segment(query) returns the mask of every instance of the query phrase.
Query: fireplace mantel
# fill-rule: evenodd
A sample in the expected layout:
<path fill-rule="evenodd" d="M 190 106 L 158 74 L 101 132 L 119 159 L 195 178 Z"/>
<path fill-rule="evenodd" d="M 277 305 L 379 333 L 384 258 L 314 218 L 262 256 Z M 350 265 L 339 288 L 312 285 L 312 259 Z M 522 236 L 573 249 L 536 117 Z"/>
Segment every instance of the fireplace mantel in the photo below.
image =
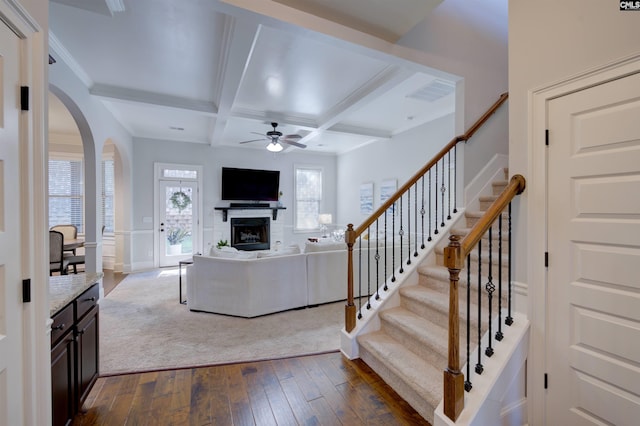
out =
<path fill-rule="evenodd" d="M 275 206 L 273 207 L 261 205 L 244 205 L 240 206 L 216 207 L 213 209 L 222 211 L 222 218 L 223 222 L 227 222 L 228 218 L 228 210 L 272 210 L 272 219 L 277 221 L 277 214 L 278 210 L 283 210 L 287 207 Z"/>

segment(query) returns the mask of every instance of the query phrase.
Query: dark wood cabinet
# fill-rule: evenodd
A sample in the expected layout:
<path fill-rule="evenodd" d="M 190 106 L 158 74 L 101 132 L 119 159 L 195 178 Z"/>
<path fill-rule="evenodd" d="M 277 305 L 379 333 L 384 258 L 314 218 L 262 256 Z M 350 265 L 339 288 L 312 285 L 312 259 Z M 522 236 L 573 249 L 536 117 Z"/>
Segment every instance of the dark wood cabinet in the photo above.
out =
<path fill-rule="evenodd" d="M 98 377 L 99 338 L 98 337 L 98 308 L 96 305 L 77 325 L 77 339 L 76 343 L 77 353 L 77 358 L 76 362 L 77 368 L 78 398 L 79 409 Z"/>
<path fill-rule="evenodd" d="M 51 348 L 52 422 L 54 426 L 71 424 L 74 416 L 80 409 L 89 392 L 97 379 L 99 371 L 99 310 L 98 305 L 99 289 L 98 284 L 95 284 L 53 316 L 51 339 Z"/>
<path fill-rule="evenodd" d="M 69 305 L 56 315 L 52 327 L 51 375 L 52 389 L 52 398 L 53 414 L 52 423 L 54 426 L 70 424 L 75 414 L 75 397 L 74 393 L 75 383 L 75 337 L 73 331 L 73 306 Z"/>

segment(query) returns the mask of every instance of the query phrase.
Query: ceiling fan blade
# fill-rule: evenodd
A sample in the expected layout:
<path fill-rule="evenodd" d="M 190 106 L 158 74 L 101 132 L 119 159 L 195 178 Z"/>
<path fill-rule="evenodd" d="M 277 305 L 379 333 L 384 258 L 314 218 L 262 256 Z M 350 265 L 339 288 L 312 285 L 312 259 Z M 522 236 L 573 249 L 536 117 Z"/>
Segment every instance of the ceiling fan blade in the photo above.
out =
<path fill-rule="evenodd" d="M 252 142 L 263 141 L 270 140 L 267 138 L 260 138 L 262 139 L 258 139 L 243 141 L 239 142 L 239 144 L 243 144 Z"/>
<path fill-rule="evenodd" d="M 279 141 L 282 143 L 287 144 L 298 147 L 299 148 L 303 148 L 303 149 L 307 147 L 306 145 L 293 141 L 292 141 L 284 139 Z"/>
<path fill-rule="evenodd" d="M 262 135 L 260 136 L 265 136 L 265 134 L 263 133 L 254 132 L 250 132 L 251 134 Z"/>
<path fill-rule="evenodd" d="M 301 135 L 297 134 L 289 134 L 291 135 L 286 135 L 282 138 L 287 139 L 301 139 L 302 137 Z"/>

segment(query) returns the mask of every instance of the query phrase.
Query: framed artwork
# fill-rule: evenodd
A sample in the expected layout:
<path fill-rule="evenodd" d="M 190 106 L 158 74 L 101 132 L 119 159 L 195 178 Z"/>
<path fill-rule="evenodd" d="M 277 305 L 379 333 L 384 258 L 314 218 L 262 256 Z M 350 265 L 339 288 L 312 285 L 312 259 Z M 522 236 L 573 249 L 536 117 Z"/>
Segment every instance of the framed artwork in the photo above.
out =
<path fill-rule="evenodd" d="M 373 213 L 373 182 L 369 182 L 361 184 L 360 189 L 360 210 L 361 214 L 365 215 L 369 215 Z"/>
<path fill-rule="evenodd" d="M 380 185 L 380 205 L 384 204 L 397 190 L 397 179 L 388 179 L 382 181 Z"/>

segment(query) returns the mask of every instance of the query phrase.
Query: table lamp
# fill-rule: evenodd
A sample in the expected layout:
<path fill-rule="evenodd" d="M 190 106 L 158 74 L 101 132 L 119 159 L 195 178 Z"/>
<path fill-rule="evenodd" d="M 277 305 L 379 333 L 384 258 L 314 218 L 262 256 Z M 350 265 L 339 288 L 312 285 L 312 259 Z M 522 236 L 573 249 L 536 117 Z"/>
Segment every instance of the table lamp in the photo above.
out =
<path fill-rule="evenodd" d="M 320 227 L 322 233 L 322 237 L 324 238 L 328 237 L 327 230 L 327 225 L 331 224 L 332 222 L 332 215 L 328 213 L 322 213 L 324 214 L 319 214 L 318 218 L 318 222 L 321 226 Z"/>

